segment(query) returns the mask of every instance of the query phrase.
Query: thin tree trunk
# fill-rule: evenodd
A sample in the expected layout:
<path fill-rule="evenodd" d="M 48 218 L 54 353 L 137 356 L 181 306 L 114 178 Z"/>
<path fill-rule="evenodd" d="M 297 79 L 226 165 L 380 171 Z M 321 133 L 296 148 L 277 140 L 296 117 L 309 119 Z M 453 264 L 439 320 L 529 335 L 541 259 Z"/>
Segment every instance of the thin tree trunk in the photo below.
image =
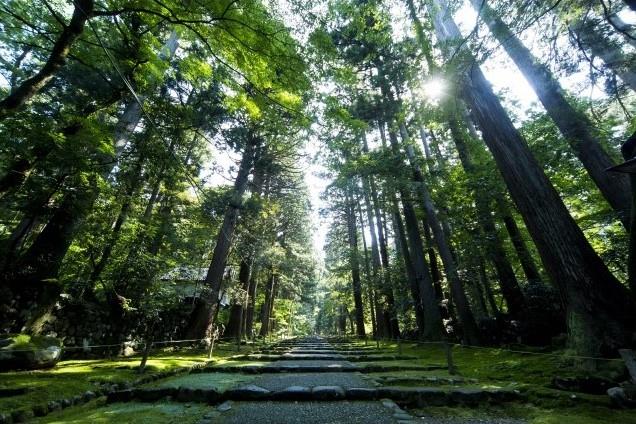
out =
<path fill-rule="evenodd" d="M 474 8 L 481 13 L 482 18 L 524 75 L 533 88 L 547 112 L 568 142 L 588 173 L 612 208 L 617 212 L 619 218 L 628 230 L 631 204 L 629 196 L 628 180 L 625 175 L 605 172 L 616 163 L 603 149 L 599 140 L 594 133 L 593 124 L 585 115 L 574 108 L 567 100 L 563 89 L 547 67 L 539 63 L 529 50 L 522 43 L 518 38 L 487 4 L 485 0 L 471 0 Z"/>
<path fill-rule="evenodd" d="M 479 336 L 479 332 L 461 281 L 458 273 L 457 264 L 451 251 L 450 245 L 447 239 L 440 222 L 433 202 L 414 154 L 413 148 L 409 143 L 409 137 L 404 124 L 400 124 L 400 131 L 405 147 L 407 157 L 413 170 L 414 180 L 417 186 L 418 191 L 422 197 L 423 205 L 437 245 L 451 290 L 454 303 L 457 309 L 459 319 L 462 327 L 463 339 L 465 343 L 472 345 L 477 345 L 480 343 Z"/>
<path fill-rule="evenodd" d="M 579 46 L 583 49 L 587 48 L 591 51 L 592 55 L 600 58 L 610 70 L 620 78 L 632 91 L 636 91 L 636 72 L 630 64 L 630 60 L 625 56 L 621 49 L 621 46 L 604 36 L 593 22 L 585 22 L 579 19 L 570 25 L 570 29 L 575 36 Z"/>
<path fill-rule="evenodd" d="M 635 308 L 632 299 L 624 288 L 610 272 L 587 241 L 543 171 L 532 155 L 526 143 L 513 124 L 479 67 L 475 63 L 466 73 L 459 75 L 463 78 L 460 93 L 471 109 L 471 114 L 481 130 L 485 141 L 492 153 L 512 197 L 541 255 L 545 268 L 558 288 L 566 310 L 571 345 L 578 354 L 592 356 L 607 353 L 627 343 L 628 334 L 633 328 Z M 434 7 L 431 12 L 438 38 L 442 41 L 460 40 L 461 35 L 444 1 L 432 0 Z"/>
<path fill-rule="evenodd" d="M 250 284 L 248 290 L 248 302 L 246 312 L 245 329 L 245 333 L 248 338 L 252 338 L 253 332 L 254 317 L 256 297 L 257 290 L 258 284 L 258 280 L 256 277 L 255 272 L 252 272 L 252 276 L 250 279 Z"/>
<path fill-rule="evenodd" d="M 274 271 L 272 267 L 270 267 L 269 272 L 269 277 L 266 285 L 265 292 L 265 296 L 264 301 L 261 308 L 261 326 L 259 334 L 260 337 L 266 337 L 270 330 L 270 315 L 274 289 L 275 289 L 275 276 Z"/>
<path fill-rule="evenodd" d="M 353 293 L 355 309 L 354 313 L 356 318 L 356 334 L 359 336 L 365 336 L 364 317 L 364 311 L 362 299 L 362 293 L 359 262 L 358 244 L 355 209 L 352 195 L 350 189 L 347 189 L 346 202 L 347 229 L 349 245 L 349 265 L 351 269 L 351 273 Z"/>
<path fill-rule="evenodd" d="M 368 252 L 368 247 L 364 230 L 364 224 L 362 210 L 359 202 L 357 202 L 358 215 L 360 224 L 363 246 L 364 266 L 367 284 L 366 284 L 369 295 L 369 307 L 372 324 L 372 333 L 375 338 L 378 334 L 376 316 L 377 309 L 375 300 L 376 298 L 375 289 L 373 285 L 370 266 L 370 262 Z"/>
<path fill-rule="evenodd" d="M 391 333 L 389 313 L 390 304 L 389 303 L 392 299 L 392 293 L 390 293 L 390 281 L 387 281 L 379 251 L 376 230 L 377 226 L 381 226 L 381 223 L 374 223 L 373 209 L 368 194 L 368 183 L 363 180 L 363 192 L 362 197 L 365 205 L 371 238 L 371 260 L 374 284 L 378 291 L 382 296 L 384 301 L 380 302 L 376 297 L 376 304 L 378 307 L 376 319 L 376 324 L 378 327 L 380 337 L 391 337 Z"/>
<path fill-rule="evenodd" d="M 496 317 L 500 315 L 499 308 L 494 297 L 491 284 L 487 274 L 485 264 L 483 258 L 479 257 L 479 271 L 480 283 L 482 284 L 489 307 L 490 305 L 491 314 Z"/>
<path fill-rule="evenodd" d="M 489 195 L 478 180 L 478 174 L 462 131 L 454 117 L 449 117 L 449 124 L 452 136 L 458 152 L 459 157 L 465 172 L 469 175 L 474 196 L 478 221 L 483 231 L 483 237 L 488 257 L 495 267 L 500 284 L 501 289 L 511 316 L 518 319 L 523 317 L 525 308 L 525 300 L 513 269 L 508 259 L 492 215 L 490 206 Z"/>
<path fill-rule="evenodd" d="M 401 201 L 403 208 L 405 228 L 408 239 L 410 255 L 414 270 L 419 294 L 420 303 L 424 312 L 424 326 L 421 330 L 423 339 L 428 340 L 441 340 L 443 336 L 443 327 L 440 309 L 436 296 L 432 278 L 425 258 L 425 254 L 414 208 L 402 184 L 398 182 Z M 397 137 L 393 131 L 389 131 L 390 146 L 393 155 L 396 159 L 400 157 Z M 384 123 L 380 122 L 379 127 L 381 136 L 385 145 Z"/>
<path fill-rule="evenodd" d="M 406 238 L 403 221 L 400 214 L 399 207 L 395 193 L 392 197 L 393 216 L 394 240 L 397 253 L 403 259 L 405 271 L 410 290 L 415 312 L 418 334 L 421 338 L 425 325 L 425 315 L 416 275 L 409 251 L 408 242 Z"/>
<path fill-rule="evenodd" d="M 536 264 L 526 244 L 514 217 L 513 217 L 506 200 L 502 199 L 498 202 L 502 219 L 518 257 L 525 275 L 528 281 L 540 281 L 541 277 Z"/>

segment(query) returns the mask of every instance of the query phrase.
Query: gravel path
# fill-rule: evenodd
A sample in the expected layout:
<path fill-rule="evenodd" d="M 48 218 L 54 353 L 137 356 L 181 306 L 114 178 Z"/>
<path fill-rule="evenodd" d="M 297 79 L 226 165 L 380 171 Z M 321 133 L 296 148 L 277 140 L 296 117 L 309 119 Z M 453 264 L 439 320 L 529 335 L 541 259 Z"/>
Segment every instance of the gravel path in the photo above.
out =
<path fill-rule="evenodd" d="M 291 386 L 302 386 L 306 387 L 325 386 L 340 386 L 344 388 L 359 387 L 373 387 L 369 382 L 356 373 L 333 373 L 327 372 L 325 373 L 304 373 L 282 374 L 265 374 L 253 381 L 252 384 L 274 391 L 281 390 Z"/>
<path fill-rule="evenodd" d="M 244 424 L 249 423 L 272 424 L 379 424 L 396 423 L 391 410 L 385 407 L 379 402 L 351 402 L 342 401 L 338 402 L 304 402 L 300 403 L 282 402 L 234 402 L 231 409 L 221 414 L 219 422 L 225 424 Z"/>
<path fill-rule="evenodd" d="M 271 363 L 272 366 L 313 366 L 336 367 L 352 367 L 356 366 L 352 363 L 347 361 L 323 360 L 280 360 Z"/>

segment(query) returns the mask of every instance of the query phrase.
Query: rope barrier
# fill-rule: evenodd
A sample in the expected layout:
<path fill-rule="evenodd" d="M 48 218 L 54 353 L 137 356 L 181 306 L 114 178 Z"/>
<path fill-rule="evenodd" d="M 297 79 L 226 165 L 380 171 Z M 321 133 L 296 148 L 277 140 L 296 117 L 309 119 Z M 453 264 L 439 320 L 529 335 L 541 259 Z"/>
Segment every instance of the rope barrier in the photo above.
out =
<path fill-rule="evenodd" d="M 64 346 L 60 347 L 65 351 L 80 350 L 87 350 L 95 348 L 122 347 L 126 347 L 126 343 L 135 344 L 142 344 L 145 342 L 141 341 L 142 342 L 125 342 L 117 344 L 104 344 L 80 346 Z M 154 341 L 151 343 L 153 346 L 171 344 L 193 343 L 212 340 L 209 338 L 203 338 L 201 339 L 192 339 L 174 340 Z M 0 347 L 0 352 L 34 352 L 46 349 L 15 349 L 5 350 Z M 220 344 L 225 342 L 217 339 L 216 342 Z M 230 343 L 233 345 L 233 342 L 227 342 Z"/>
<path fill-rule="evenodd" d="M 86 345 L 84 346 L 67 346 L 69 347 L 62 346 L 62 349 L 66 351 L 73 350 L 86 350 L 94 348 L 119 347 L 125 347 L 127 343 L 138 344 L 137 342 L 122 342 L 124 343 L 112 344 Z M 202 341 L 211 340 L 208 338 L 203 338 L 201 339 L 194 339 L 172 340 L 166 340 L 162 341 L 152 342 L 152 345 L 171 344 L 189 343 L 193 343 Z M 13 349 L 9 350 L 6 350 L 6 352 L 32 352 L 39 351 L 45 349 Z M 0 347 L 0 352 L 4 351 Z"/>
<path fill-rule="evenodd" d="M 469 348 L 487 350 L 500 350 L 502 351 L 520 354 L 537 355 L 550 356 L 560 358 L 585 359 L 590 360 L 623 362 L 623 360 L 619 358 L 607 358 L 587 356 L 563 354 L 517 350 L 500 347 L 489 347 L 439 341 L 423 341 L 403 339 L 400 342 L 407 343 L 411 343 L 421 345 L 429 345 L 436 344 L 443 345 L 446 343 L 453 346 L 457 346 L 465 348 Z M 382 339 L 382 341 L 387 341 L 396 342 L 396 340 L 390 339 Z M 355 338 L 367 338 L 363 336 L 352 336 Z"/>

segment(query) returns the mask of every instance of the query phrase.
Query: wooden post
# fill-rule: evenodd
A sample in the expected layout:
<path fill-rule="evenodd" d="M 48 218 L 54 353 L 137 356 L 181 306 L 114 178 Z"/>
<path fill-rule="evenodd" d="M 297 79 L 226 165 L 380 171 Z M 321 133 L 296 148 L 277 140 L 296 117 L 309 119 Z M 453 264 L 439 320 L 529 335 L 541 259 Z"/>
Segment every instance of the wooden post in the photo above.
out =
<path fill-rule="evenodd" d="M 402 345 L 400 337 L 398 335 L 397 339 L 398 349 L 398 354 L 401 356 L 403 352 L 402 351 Z"/>
<path fill-rule="evenodd" d="M 217 339 L 219 331 L 219 327 L 215 327 L 211 335 L 211 341 L 208 354 L 208 360 L 210 360 L 212 359 L 213 351 L 216 339 Z"/>
<path fill-rule="evenodd" d="M 380 348 L 380 344 L 379 337 L 377 337 L 376 340 L 376 347 L 379 351 Z"/>
<path fill-rule="evenodd" d="M 636 383 L 636 355 L 633 350 L 629 349 L 619 349 L 619 353 L 625 364 L 629 372 L 632 382 L 632 383 Z"/>
<path fill-rule="evenodd" d="M 446 355 L 447 365 L 449 374 L 454 376 L 457 372 L 456 367 L 455 369 L 452 353 L 452 347 L 445 338 L 443 341 L 443 343 Z"/>

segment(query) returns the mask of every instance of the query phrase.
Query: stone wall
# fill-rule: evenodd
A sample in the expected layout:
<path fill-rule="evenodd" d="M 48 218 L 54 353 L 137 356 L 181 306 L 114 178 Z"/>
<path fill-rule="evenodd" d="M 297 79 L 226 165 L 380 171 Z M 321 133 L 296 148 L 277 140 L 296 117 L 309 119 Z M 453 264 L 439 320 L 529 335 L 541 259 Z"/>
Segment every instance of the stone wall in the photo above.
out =
<path fill-rule="evenodd" d="M 138 345 L 142 345 L 145 334 L 145 321 L 143 316 L 135 311 L 126 311 L 104 304 L 95 302 L 77 301 L 70 299 L 62 299 L 58 304 L 51 318 L 44 328 L 43 334 L 52 335 L 62 339 L 65 347 L 75 347 L 103 345 L 117 345 L 119 346 L 85 349 L 71 349 L 66 351 L 66 356 L 77 354 L 115 355 L 132 353 Z M 154 341 L 177 340 L 181 338 L 192 308 L 191 302 L 181 301 L 169 307 L 161 313 L 159 319 L 155 319 Z"/>

